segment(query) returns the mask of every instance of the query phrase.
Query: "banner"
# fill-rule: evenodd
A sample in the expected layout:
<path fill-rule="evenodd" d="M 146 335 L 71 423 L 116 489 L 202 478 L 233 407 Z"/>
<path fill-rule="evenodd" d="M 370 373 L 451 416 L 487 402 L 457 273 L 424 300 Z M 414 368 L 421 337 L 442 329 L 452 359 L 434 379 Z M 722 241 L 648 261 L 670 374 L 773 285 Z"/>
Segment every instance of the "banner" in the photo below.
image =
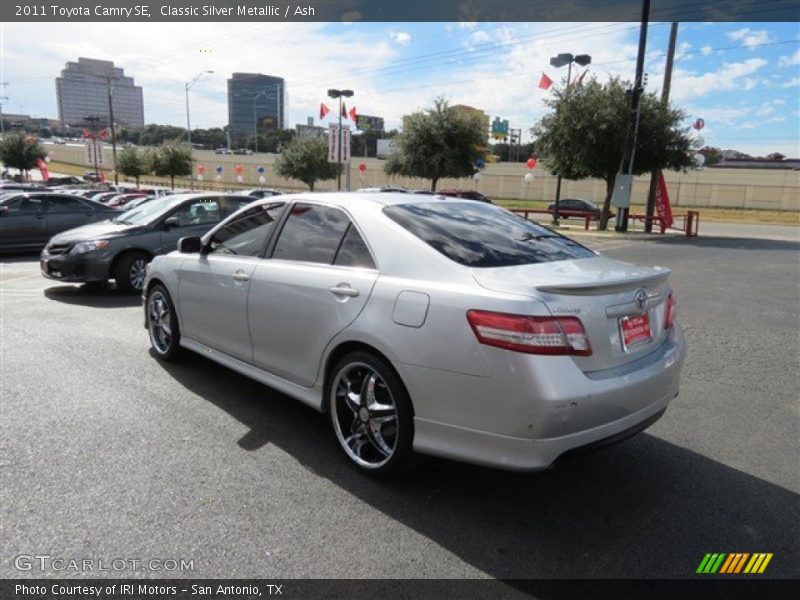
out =
<path fill-rule="evenodd" d="M 655 194 L 655 206 L 659 217 L 661 217 L 661 224 L 662 232 L 673 225 L 673 217 L 667 188 L 663 173 L 664 172 L 659 170 L 657 186 Z"/>
<path fill-rule="evenodd" d="M 43 182 L 47 182 L 49 179 L 49 173 L 46 162 L 42 159 L 37 159 L 37 166 L 40 172 Z"/>

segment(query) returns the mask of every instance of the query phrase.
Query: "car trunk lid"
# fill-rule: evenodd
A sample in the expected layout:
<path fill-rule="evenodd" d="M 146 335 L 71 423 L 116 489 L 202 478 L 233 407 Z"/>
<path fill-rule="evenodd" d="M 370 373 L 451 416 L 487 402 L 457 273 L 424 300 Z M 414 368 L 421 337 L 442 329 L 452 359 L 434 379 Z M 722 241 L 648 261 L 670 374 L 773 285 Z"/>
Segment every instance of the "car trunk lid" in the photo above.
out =
<path fill-rule="evenodd" d="M 572 356 L 577 365 L 586 372 L 610 369 L 642 357 L 660 345 L 667 333 L 664 326 L 669 270 L 632 265 L 601 256 L 587 258 L 495 268 L 472 268 L 472 273 L 477 283 L 488 289 L 534 297 L 542 301 L 553 316 L 569 316 L 579 318 L 583 324 L 592 348 L 591 356 Z"/>

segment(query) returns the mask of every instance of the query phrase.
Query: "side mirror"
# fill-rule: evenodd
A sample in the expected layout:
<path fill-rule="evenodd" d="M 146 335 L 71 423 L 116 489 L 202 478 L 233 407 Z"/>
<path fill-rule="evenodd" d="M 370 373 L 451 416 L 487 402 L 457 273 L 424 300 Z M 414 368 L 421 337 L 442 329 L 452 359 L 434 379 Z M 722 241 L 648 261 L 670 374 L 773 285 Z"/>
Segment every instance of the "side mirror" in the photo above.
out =
<path fill-rule="evenodd" d="M 168 230 L 170 229 L 179 227 L 180 221 L 177 216 L 170 216 L 164 220 L 163 224 L 164 228 Z"/>
<path fill-rule="evenodd" d="M 177 244 L 177 250 L 181 253 L 201 253 L 203 248 L 202 239 L 198 236 L 189 236 L 180 238 Z"/>

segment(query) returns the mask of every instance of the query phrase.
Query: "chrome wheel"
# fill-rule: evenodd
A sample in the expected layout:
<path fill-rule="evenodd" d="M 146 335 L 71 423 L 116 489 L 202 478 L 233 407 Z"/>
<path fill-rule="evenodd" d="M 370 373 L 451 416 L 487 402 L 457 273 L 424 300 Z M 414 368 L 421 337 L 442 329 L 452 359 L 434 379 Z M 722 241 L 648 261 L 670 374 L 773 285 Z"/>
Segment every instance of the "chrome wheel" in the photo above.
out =
<path fill-rule="evenodd" d="M 150 295 L 148 302 L 148 328 L 152 345 L 157 352 L 162 355 L 168 353 L 171 347 L 173 340 L 169 302 L 161 291 L 157 290 Z"/>
<path fill-rule="evenodd" d="M 147 261 L 143 258 L 138 258 L 131 263 L 129 271 L 129 280 L 132 287 L 136 290 L 141 290 L 143 286 L 146 275 L 146 271 Z"/>
<path fill-rule="evenodd" d="M 393 456 L 398 442 L 399 424 L 396 403 L 389 388 L 379 373 L 372 366 L 359 362 L 355 362 L 346 365 L 335 374 L 331 390 L 331 414 L 336 436 L 344 450 L 355 463 L 369 469 L 377 469 L 386 464 Z"/>

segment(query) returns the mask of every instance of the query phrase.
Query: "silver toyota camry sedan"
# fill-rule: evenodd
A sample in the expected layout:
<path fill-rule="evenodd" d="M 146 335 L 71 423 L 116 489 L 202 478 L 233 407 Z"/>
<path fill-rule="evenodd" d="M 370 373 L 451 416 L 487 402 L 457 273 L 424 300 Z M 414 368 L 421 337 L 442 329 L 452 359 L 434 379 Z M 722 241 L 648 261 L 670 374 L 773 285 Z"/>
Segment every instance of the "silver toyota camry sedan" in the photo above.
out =
<path fill-rule="evenodd" d="M 385 474 L 404 469 L 417 452 L 513 470 L 543 470 L 567 453 L 606 445 L 638 433 L 657 420 L 677 393 L 686 344 L 675 320 L 677 297 L 668 282 L 669 269 L 636 266 L 601 256 L 576 242 L 496 206 L 476 201 L 407 194 L 311 194 L 262 199 L 242 208 L 202 237 L 182 237 L 176 251 L 153 259 L 144 286 L 145 322 L 155 354 L 162 360 L 175 360 L 183 350 L 192 350 L 329 414 L 334 434 L 348 459 L 368 474 Z"/>

